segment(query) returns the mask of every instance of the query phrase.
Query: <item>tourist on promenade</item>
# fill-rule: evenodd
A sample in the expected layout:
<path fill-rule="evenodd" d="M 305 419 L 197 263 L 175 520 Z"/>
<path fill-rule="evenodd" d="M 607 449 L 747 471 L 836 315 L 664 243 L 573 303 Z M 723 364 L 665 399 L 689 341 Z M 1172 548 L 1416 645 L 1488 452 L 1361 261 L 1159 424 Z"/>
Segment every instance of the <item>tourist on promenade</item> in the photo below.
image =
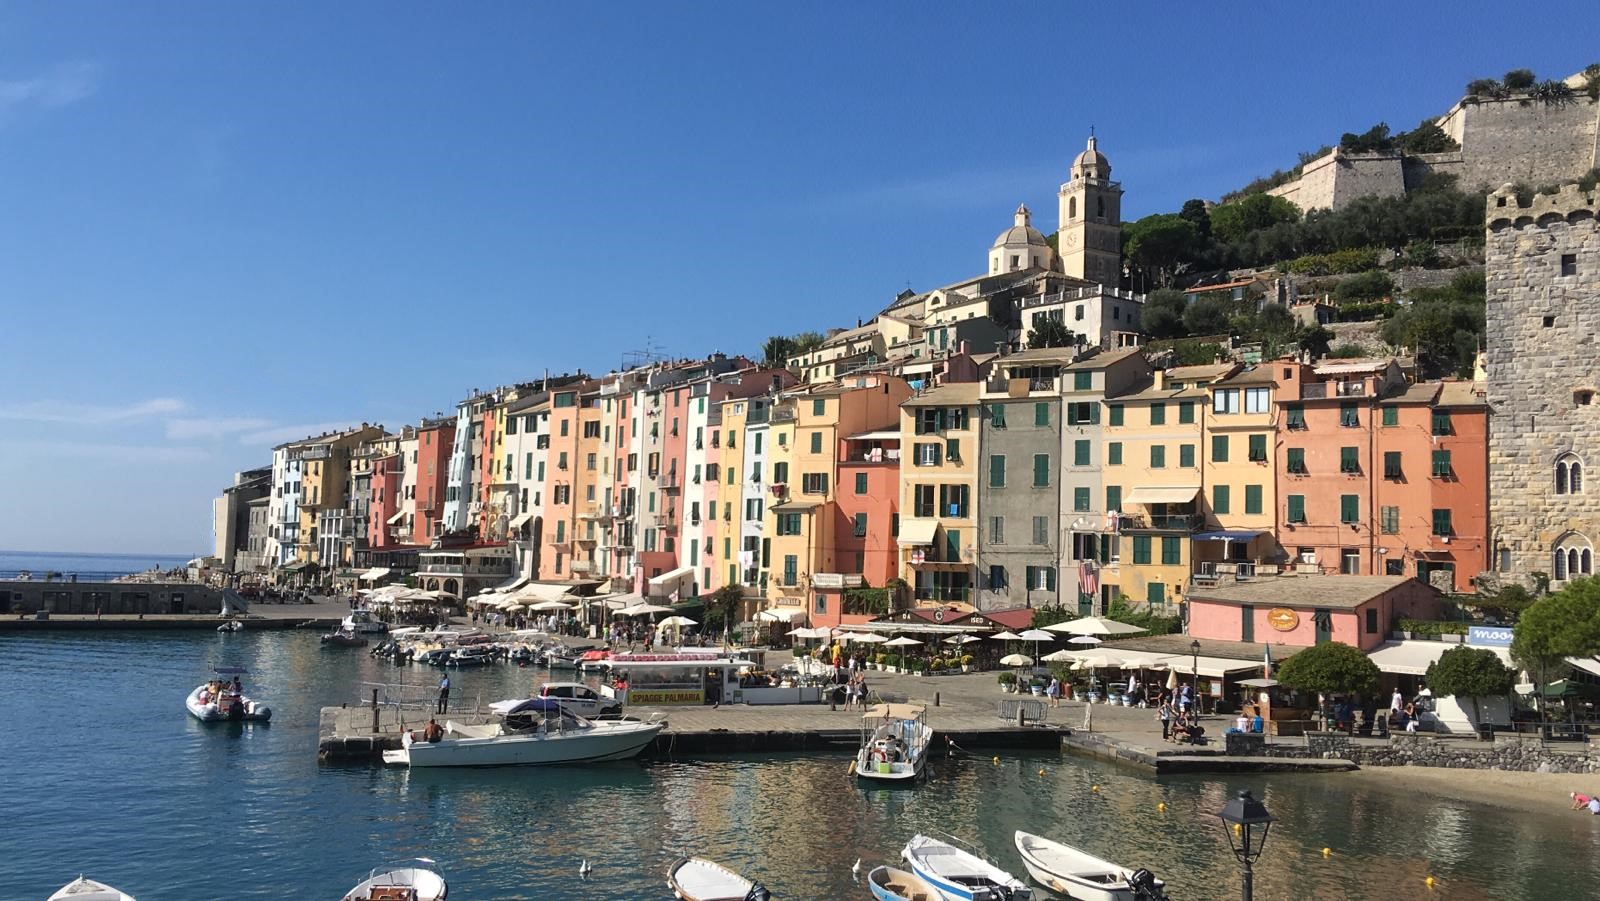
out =
<path fill-rule="evenodd" d="M 1390 712 L 1397 714 L 1403 712 L 1404 704 L 1404 700 L 1400 690 L 1397 686 L 1391 697 Z"/>
<path fill-rule="evenodd" d="M 1046 689 L 1046 693 L 1051 707 L 1060 707 L 1059 701 L 1061 690 L 1061 684 L 1058 677 L 1052 676 L 1051 680 Z"/>
<path fill-rule="evenodd" d="M 1172 709 L 1170 704 L 1164 697 L 1159 700 L 1158 712 L 1157 716 L 1160 721 L 1162 730 L 1162 737 L 1164 741 L 1169 741 L 1171 733 Z"/>
<path fill-rule="evenodd" d="M 447 673 L 440 679 L 438 698 L 437 702 L 436 713 L 441 714 L 447 713 L 448 704 L 450 689 L 450 680 Z"/>

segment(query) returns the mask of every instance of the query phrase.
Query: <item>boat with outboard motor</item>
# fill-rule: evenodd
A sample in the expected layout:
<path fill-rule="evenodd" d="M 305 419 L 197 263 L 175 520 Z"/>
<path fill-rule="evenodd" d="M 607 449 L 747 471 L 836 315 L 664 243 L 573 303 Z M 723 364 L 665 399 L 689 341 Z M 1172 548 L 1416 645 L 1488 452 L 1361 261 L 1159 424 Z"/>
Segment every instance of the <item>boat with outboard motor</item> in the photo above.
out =
<path fill-rule="evenodd" d="M 902 856 L 916 875 L 935 887 L 947 901 L 1029 901 L 1033 893 L 1025 884 L 981 855 L 976 848 L 962 847 L 955 843 L 917 834 L 903 847 Z"/>
<path fill-rule="evenodd" d="M 77 879 L 58 890 L 47 899 L 47 901 L 135 901 L 134 897 L 105 884 L 81 875 Z"/>
<path fill-rule="evenodd" d="M 759 883 L 749 879 L 726 867 L 704 858 L 686 857 L 674 862 L 668 869 L 668 886 L 680 901 L 769 901 L 772 897 L 769 891 Z"/>
<path fill-rule="evenodd" d="M 1055 892 L 1080 901 L 1153 901 L 1164 898 L 1164 883 L 1147 870 L 1123 867 L 1062 843 L 1019 830 L 1015 834 L 1015 844 L 1027 870 L 1034 880 Z"/>
<path fill-rule="evenodd" d="M 340 630 L 358 634 L 382 634 L 387 632 L 389 628 L 387 623 L 381 620 L 367 608 L 355 608 L 341 621 Z"/>
<path fill-rule="evenodd" d="M 347 630 L 342 627 L 341 628 L 321 636 L 321 642 L 325 645 L 339 647 L 360 647 L 368 644 L 368 639 L 362 634 Z"/>
<path fill-rule="evenodd" d="M 448 891 L 448 886 L 443 876 L 434 869 L 436 862 L 426 858 L 417 859 L 384 865 L 372 870 L 367 878 L 344 895 L 342 901 L 445 901 Z"/>
<path fill-rule="evenodd" d="M 629 759 L 641 752 L 667 725 L 660 719 L 645 721 L 627 718 L 597 722 L 572 714 L 557 698 L 531 698 L 497 702 L 489 706 L 497 718 L 485 724 L 445 723 L 436 741 L 426 741 L 424 733 L 406 732 L 402 737 L 402 748 L 383 752 L 384 763 L 420 767 L 455 767 L 571 764 Z"/>
<path fill-rule="evenodd" d="M 265 722 L 271 719 L 271 710 L 265 705 L 243 694 L 239 676 L 247 674 L 248 670 L 238 667 L 217 667 L 213 672 L 218 677 L 200 685 L 190 693 L 185 702 L 189 713 L 203 721 L 242 721 Z M 234 676 L 230 682 L 226 676 Z"/>
<path fill-rule="evenodd" d="M 874 704 L 863 716 L 863 743 L 849 769 L 860 778 L 893 782 L 910 782 L 923 774 L 927 752 L 932 743 L 933 729 L 926 723 L 924 707 L 917 704 Z"/>
<path fill-rule="evenodd" d="M 929 883 L 913 873 L 887 866 L 880 866 L 873 869 L 868 875 L 868 885 L 874 897 L 880 901 L 942 901 L 943 895 Z"/>

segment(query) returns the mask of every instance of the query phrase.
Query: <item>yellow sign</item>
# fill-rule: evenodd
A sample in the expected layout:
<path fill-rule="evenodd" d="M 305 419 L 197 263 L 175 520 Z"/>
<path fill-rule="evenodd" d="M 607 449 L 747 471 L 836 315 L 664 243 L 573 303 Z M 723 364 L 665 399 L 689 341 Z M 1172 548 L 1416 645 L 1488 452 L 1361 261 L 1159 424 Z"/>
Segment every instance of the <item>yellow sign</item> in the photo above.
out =
<path fill-rule="evenodd" d="M 678 705 L 703 704 L 705 699 L 704 690 L 652 690 L 630 689 L 628 693 L 628 703 L 632 705 Z"/>
<path fill-rule="evenodd" d="M 1267 613 L 1267 620 L 1270 626 L 1276 630 L 1285 632 L 1294 630 L 1299 624 L 1298 614 L 1293 610 L 1285 608 L 1274 608 Z"/>

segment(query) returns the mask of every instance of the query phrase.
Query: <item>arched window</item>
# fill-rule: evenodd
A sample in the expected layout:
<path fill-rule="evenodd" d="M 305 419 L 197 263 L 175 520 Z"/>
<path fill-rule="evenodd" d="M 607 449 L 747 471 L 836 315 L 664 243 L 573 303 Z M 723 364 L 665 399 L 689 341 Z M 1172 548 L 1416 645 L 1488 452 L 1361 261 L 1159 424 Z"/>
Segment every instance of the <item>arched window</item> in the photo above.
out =
<path fill-rule="evenodd" d="M 1569 532 L 1562 536 L 1553 547 L 1552 561 L 1555 581 L 1563 581 L 1593 575 L 1593 555 L 1592 544 L 1587 537 L 1575 532 Z"/>
<path fill-rule="evenodd" d="M 1069 198 L 1068 209 L 1068 219 L 1076 219 L 1076 197 L 1071 198 Z"/>
<path fill-rule="evenodd" d="M 1576 455 L 1567 452 L 1558 457 L 1555 464 L 1554 480 L 1555 494 L 1560 495 L 1581 493 L 1583 485 L 1583 465 Z"/>
<path fill-rule="evenodd" d="M 1554 581 L 1565 581 L 1567 577 L 1566 574 L 1566 556 L 1563 551 L 1557 550 L 1553 557 Z"/>
<path fill-rule="evenodd" d="M 1104 197 L 1097 197 L 1097 218 L 1104 219 L 1106 215 L 1105 201 Z"/>
<path fill-rule="evenodd" d="M 1582 492 L 1582 464 L 1574 459 L 1569 466 L 1568 478 L 1569 492 L 1575 494 Z"/>

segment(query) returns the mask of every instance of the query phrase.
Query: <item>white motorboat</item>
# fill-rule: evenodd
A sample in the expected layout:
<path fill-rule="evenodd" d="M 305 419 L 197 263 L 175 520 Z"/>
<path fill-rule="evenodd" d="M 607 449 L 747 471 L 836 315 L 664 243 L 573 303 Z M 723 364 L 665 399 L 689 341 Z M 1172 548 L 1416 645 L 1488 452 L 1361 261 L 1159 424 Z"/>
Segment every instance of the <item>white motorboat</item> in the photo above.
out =
<path fill-rule="evenodd" d="M 432 868 L 436 865 L 432 859 L 420 858 L 415 860 L 382 866 L 371 871 L 368 877 L 344 895 L 343 901 L 445 901 L 448 888 L 445 878 Z"/>
<path fill-rule="evenodd" d="M 930 884 L 913 873 L 887 866 L 878 866 L 868 874 L 868 885 L 874 897 L 880 901 L 941 901 L 943 895 Z"/>
<path fill-rule="evenodd" d="M 377 618 L 369 609 L 353 609 L 341 622 L 340 631 L 359 634 L 381 634 L 388 631 L 388 624 Z"/>
<path fill-rule="evenodd" d="M 638 754 L 665 728 L 666 722 L 629 719 L 594 722 L 567 712 L 557 699 L 532 698 L 498 705 L 499 720 L 477 726 L 446 722 L 441 740 L 427 743 L 420 734 L 409 732 L 402 736 L 402 749 L 383 752 L 385 763 L 422 767 L 453 767 L 571 764 L 628 759 Z"/>
<path fill-rule="evenodd" d="M 244 629 L 243 623 L 238 620 L 230 620 L 219 625 L 216 631 L 224 633 L 240 631 Z"/>
<path fill-rule="evenodd" d="M 1019 830 L 1015 834 L 1015 843 L 1026 868 L 1033 879 L 1055 892 L 1080 901 L 1137 901 L 1142 898 L 1160 898 L 1164 883 L 1145 870 L 1133 870 L 1099 858 L 1067 845 Z"/>
<path fill-rule="evenodd" d="M 186 699 L 186 707 L 191 714 L 202 721 L 251 721 L 264 722 L 270 720 L 271 710 L 265 705 L 245 695 L 236 685 L 238 676 L 247 674 L 247 670 L 237 667 L 221 667 L 213 670 L 217 677 L 195 688 Z M 235 677 L 232 683 L 227 676 Z"/>
<path fill-rule="evenodd" d="M 684 901 L 770 901 L 771 894 L 765 887 L 715 862 L 701 858 L 686 857 L 675 862 L 668 868 L 668 885 L 675 897 Z"/>
<path fill-rule="evenodd" d="M 80 875 L 77 879 L 63 887 L 50 896 L 46 901 L 135 901 L 134 897 L 105 884 Z"/>
<path fill-rule="evenodd" d="M 925 707 L 909 704 L 879 704 L 870 708 L 863 717 L 863 743 L 851 768 L 859 777 L 881 781 L 913 781 L 923 773 L 927 753 L 932 741 L 933 730 L 925 721 Z"/>
<path fill-rule="evenodd" d="M 1019 880 L 975 852 L 941 840 L 919 834 L 908 841 L 901 854 L 916 875 L 935 887 L 947 901 L 1027 901 L 1032 898 L 1031 890 Z"/>

